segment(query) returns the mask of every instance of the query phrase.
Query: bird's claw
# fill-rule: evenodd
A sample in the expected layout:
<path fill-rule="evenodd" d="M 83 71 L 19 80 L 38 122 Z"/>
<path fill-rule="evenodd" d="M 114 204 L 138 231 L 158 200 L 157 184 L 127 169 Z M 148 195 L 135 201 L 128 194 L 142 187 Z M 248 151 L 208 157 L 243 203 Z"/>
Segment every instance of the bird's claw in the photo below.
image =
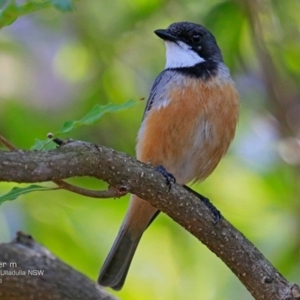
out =
<path fill-rule="evenodd" d="M 176 183 L 176 179 L 175 178 L 171 173 L 167 172 L 167 170 L 161 165 L 160 165 L 156 167 L 156 170 L 162 174 L 166 179 L 167 186 L 169 187 L 169 191 L 170 191 L 172 184 Z"/>

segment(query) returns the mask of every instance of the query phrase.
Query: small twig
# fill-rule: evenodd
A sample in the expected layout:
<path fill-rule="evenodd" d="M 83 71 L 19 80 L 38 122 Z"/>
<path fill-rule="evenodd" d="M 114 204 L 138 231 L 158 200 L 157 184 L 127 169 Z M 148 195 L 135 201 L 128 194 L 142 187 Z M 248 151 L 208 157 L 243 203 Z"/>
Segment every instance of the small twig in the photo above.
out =
<path fill-rule="evenodd" d="M 54 134 L 53 133 L 49 133 L 48 132 L 47 137 L 59 146 L 60 146 L 62 145 L 64 141 L 63 140 L 58 138 L 54 138 Z"/>
<path fill-rule="evenodd" d="M 0 142 L 5 146 L 11 151 L 18 150 L 17 148 L 13 146 L 10 142 L 1 135 L 0 136 Z"/>
<path fill-rule="evenodd" d="M 58 138 L 53 138 L 55 139 L 51 140 L 59 146 L 61 146 L 63 144 L 63 140 Z"/>
<path fill-rule="evenodd" d="M 64 181 L 59 179 L 53 180 L 53 182 L 57 184 L 60 188 L 82 195 L 95 198 L 119 198 L 127 194 L 128 192 L 126 186 L 114 187 L 110 186 L 107 190 L 103 190 L 99 191 L 90 190 L 76 186 L 75 186 Z"/>
<path fill-rule="evenodd" d="M 90 190 L 76 186 L 75 186 L 64 181 L 60 179 L 52 180 L 56 185 L 57 184 L 59 188 L 67 190 L 71 192 L 90 197 L 97 198 L 119 198 L 127 194 L 128 192 L 126 186 L 121 186 L 115 187 L 109 186 L 108 190 L 96 191 Z M 0 136 L 0 142 L 5 146 L 11 151 L 18 150 L 17 148 L 13 146 L 10 142 L 1 135 Z M 63 141 L 59 139 L 54 139 L 53 141 L 59 145 L 63 144 Z M 53 138 L 53 134 L 49 133 L 47 138 Z"/>

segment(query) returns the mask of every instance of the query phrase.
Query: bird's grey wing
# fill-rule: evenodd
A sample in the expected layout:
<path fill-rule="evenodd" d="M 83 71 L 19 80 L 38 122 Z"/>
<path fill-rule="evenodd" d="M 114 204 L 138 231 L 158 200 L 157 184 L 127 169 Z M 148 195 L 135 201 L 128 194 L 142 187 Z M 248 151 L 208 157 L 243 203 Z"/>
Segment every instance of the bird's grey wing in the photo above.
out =
<path fill-rule="evenodd" d="M 144 111 L 143 120 L 147 114 L 151 109 L 152 108 L 154 103 L 158 101 L 163 101 L 162 97 L 160 96 L 164 94 L 164 92 L 172 78 L 172 74 L 173 75 L 171 70 L 163 70 L 158 76 L 155 80 L 151 89 L 150 94 Z"/>

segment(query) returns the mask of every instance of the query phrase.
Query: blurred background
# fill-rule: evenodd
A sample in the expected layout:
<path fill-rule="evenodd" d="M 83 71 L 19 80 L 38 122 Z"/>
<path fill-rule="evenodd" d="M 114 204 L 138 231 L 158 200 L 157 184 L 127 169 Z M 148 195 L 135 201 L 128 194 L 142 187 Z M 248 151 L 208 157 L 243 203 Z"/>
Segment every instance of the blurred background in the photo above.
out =
<path fill-rule="evenodd" d="M 209 179 L 194 188 L 208 197 L 220 209 L 224 216 L 250 239 L 288 280 L 300 283 L 299 253 L 300 245 L 300 67 L 300 2 L 296 0 L 277 1 L 265 0 L 209 0 L 151 0 L 77 1 L 73 12 L 64 14 L 54 9 L 48 9 L 20 18 L 10 26 L 0 29 L 0 132 L 18 148 L 29 149 L 37 138 L 44 139 L 48 132 L 55 132 L 67 120 L 81 119 L 95 104 L 121 103 L 134 98 L 140 102 L 132 109 L 115 114 L 107 114 L 95 126 L 83 127 L 72 133 L 72 138 L 101 144 L 134 155 L 135 141 L 146 101 L 152 83 L 165 64 L 164 43 L 153 34 L 154 29 L 163 28 L 176 21 L 191 21 L 205 25 L 215 36 L 223 53 L 224 59 L 231 71 L 241 97 L 241 114 L 236 136 L 229 152 Z M 117 200 L 95 200 L 63 191 L 29 194 L 12 202 L 7 202 L 0 206 L 0 242 L 10 242 L 18 229 L 30 234 L 38 241 L 43 244 L 64 261 L 94 280 L 113 242 L 127 207 L 128 196 Z M 204 299 L 247 300 L 253 298 L 226 266 L 204 246 L 162 213 L 145 233 L 137 251 L 123 290 L 116 294 L 122 299 L 157 300 Z M 92 189 L 105 189 L 104 183 L 86 177 L 70 181 Z M 0 194 L 8 192 L 14 184 L 0 183 Z"/>

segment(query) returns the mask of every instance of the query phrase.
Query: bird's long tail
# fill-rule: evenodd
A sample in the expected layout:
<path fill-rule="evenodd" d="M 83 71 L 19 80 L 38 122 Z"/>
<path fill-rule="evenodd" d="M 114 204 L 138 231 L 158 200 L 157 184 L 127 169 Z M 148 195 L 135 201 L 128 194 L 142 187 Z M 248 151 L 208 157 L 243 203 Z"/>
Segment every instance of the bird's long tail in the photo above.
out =
<path fill-rule="evenodd" d="M 116 290 L 120 290 L 124 283 L 126 276 L 139 241 L 141 236 L 137 238 L 132 239 L 128 231 L 120 231 L 110 252 L 104 263 L 102 268 L 98 279 L 98 283 L 103 286 L 108 286 Z"/>
<path fill-rule="evenodd" d="M 124 284 L 128 270 L 142 234 L 149 225 L 152 222 L 159 212 L 158 210 L 143 200 L 134 195 L 132 195 L 129 209 L 115 241 L 104 263 L 99 275 L 98 282 L 101 285 L 110 287 L 116 290 L 120 290 Z"/>

